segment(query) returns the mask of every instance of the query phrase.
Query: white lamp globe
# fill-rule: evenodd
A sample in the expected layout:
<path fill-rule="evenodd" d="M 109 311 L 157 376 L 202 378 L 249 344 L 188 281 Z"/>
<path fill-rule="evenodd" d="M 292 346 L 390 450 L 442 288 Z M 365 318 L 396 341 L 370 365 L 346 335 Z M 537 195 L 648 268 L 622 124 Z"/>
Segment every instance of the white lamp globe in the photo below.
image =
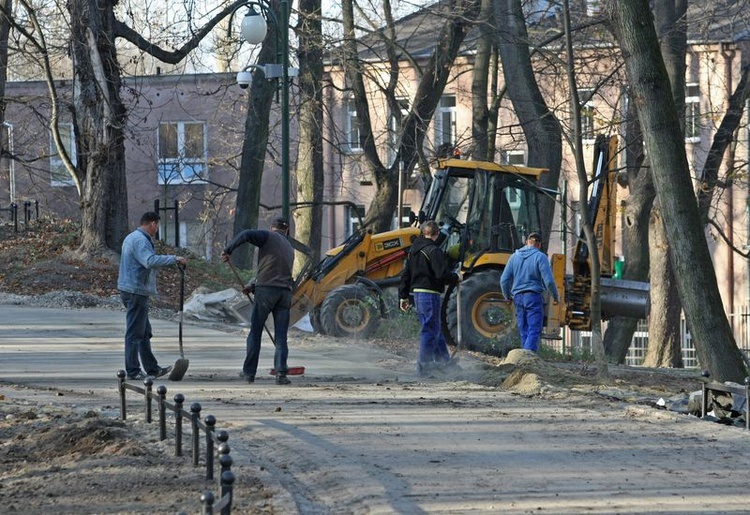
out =
<path fill-rule="evenodd" d="M 241 23 L 241 33 L 244 40 L 250 44 L 255 45 L 259 44 L 265 39 L 267 32 L 267 24 L 265 19 L 253 9 L 250 9 L 244 17 Z"/>

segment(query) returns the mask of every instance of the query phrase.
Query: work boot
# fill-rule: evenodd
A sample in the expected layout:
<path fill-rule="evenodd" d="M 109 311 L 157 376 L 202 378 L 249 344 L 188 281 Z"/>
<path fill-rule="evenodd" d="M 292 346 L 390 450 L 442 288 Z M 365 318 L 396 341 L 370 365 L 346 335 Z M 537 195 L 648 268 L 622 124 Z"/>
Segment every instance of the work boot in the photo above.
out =
<path fill-rule="evenodd" d="M 276 384 L 279 385 L 287 385 L 291 384 L 291 381 L 287 378 L 286 374 L 278 374 L 276 377 Z"/>

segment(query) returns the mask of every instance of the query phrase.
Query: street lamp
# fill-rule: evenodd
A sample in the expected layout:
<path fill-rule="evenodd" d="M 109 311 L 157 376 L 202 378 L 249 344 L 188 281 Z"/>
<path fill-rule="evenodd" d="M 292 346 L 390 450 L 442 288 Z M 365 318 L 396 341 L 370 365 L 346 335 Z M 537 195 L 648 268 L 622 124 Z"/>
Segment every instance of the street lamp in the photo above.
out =
<path fill-rule="evenodd" d="M 241 23 L 241 33 L 244 40 L 253 45 L 257 45 L 265 39 L 267 32 L 267 17 L 271 18 L 275 25 L 277 38 L 280 36 L 280 43 L 277 39 L 277 51 L 281 66 L 280 75 L 276 75 L 273 65 L 264 65 L 250 66 L 262 69 L 267 79 L 276 78 L 281 78 L 281 131 L 282 149 L 281 154 L 282 162 L 281 166 L 282 188 L 282 216 L 289 220 L 289 198 L 290 184 L 289 151 L 289 64 L 288 55 L 289 51 L 288 30 L 289 8 L 288 0 L 281 0 L 279 5 L 280 9 L 279 17 L 276 16 L 267 0 L 259 0 L 243 4 L 249 8 Z M 244 75 L 240 84 L 249 85 Z M 247 71 L 238 73 L 238 80 L 243 73 L 247 73 Z M 262 14 L 255 10 L 256 5 Z"/>

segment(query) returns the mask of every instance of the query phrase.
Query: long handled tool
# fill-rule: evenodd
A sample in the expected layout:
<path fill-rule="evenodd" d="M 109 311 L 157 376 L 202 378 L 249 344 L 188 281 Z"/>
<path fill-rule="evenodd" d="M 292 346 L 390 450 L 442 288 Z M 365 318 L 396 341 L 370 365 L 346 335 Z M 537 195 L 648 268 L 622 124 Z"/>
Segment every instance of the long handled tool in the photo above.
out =
<path fill-rule="evenodd" d="M 226 261 L 233 273 L 239 284 L 241 292 L 243 291 L 252 305 L 254 303 L 250 294 L 245 291 L 245 285 L 236 269 L 230 261 Z M 305 371 L 305 366 L 296 366 L 294 367 L 288 367 L 287 371 L 287 375 L 304 375 Z M 274 345 L 275 347 L 276 345 L 275 339 L 264 322 L 264 329 Z M 270 373 L 272 375 L 276 375 L 276 370 L 271 368 Z"/>
<path fill-rule="evenodd" d="M 179 315 L 179 327 L 178 334 L 180 358 L 178 358 L 168 378 L 169 380 L 176 381 L 180 381 L 184 376 L 189 366 L 189 360 L 184 357 L 183 344 L 183 329 L 185 282 L 185 265 L 179 264 L 177 265 L 181 275 L 180 282 Z"/>

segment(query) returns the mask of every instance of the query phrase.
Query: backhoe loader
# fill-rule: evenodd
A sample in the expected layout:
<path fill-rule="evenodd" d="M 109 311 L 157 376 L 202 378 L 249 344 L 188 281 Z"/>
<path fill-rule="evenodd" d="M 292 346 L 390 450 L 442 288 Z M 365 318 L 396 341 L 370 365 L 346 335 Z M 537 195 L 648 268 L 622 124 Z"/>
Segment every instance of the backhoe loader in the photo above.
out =
<path fill-rule="evenodd" d="M 376 330 L 381 319 L 396 310 L 396 290 L 409 248 L 419 233 L 419 224 L 432 218 L 441 226 L 441 245 L 461 270 L 461 286 L 450 286 L 443 299 L 444 332 L 450 344 L 457 342 L 460 329 L 462 345 L 467 348 L 500 355 L 517 345 L 515 322 L 511 304 L 501 295 L 499 283 L 500 275 L 511 254 L 524 245 L 528 234 L 540 231 L 538 200 L 541 195 L 557 195 L 556 191 L 544 190 L 538 180 L 548 170 L 453 158 L 439 159 L 420 211 L 411 215 L 412 226 L 376 234 L 363 230 L 354 234 L 343 244 L 329 251 L 321 262 L 297 279 L 292 309 L 292 323 L 309 313 L 314 330 L 334 336 L 368 337 Z M 564 256 L 556 255 L 551 259 L 562 301 L 548 309 L 546 335 L 567 324 L 576 329 L 585 329 L 588 323 L 587 276 L 590 280 L 586 246 L 578 245 L 573 264 L 574 275 L 566 277 Z M 596 150 L 598 167 L 595 171 L 589 209 L 594 209 L 600 254 L 608 264 L 602 267 L 603 275 L 611 276 L 614 217 L 614 171 L 610 154 L 617 144 L 600 137 Z M 605 289 L 609 292 L 606 315 L 642 316 L 645 304 L 642 285 L 628 285 L 622 290 L 619 281 L 610 281 Z"/>

